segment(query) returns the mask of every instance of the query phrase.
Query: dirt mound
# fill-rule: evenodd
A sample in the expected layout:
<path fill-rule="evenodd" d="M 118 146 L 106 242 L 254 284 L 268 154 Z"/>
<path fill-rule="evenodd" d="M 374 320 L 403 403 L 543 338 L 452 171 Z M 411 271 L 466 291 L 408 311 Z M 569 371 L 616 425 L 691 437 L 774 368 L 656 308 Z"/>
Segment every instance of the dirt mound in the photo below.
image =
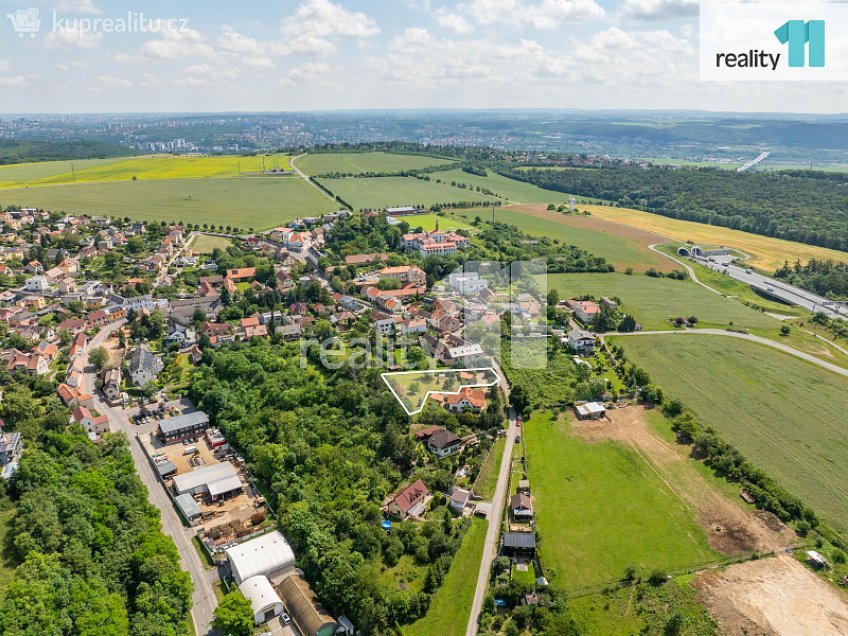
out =
<path fill-rule="evenodd" d="M 589 442 L 615 440 L 629 445 L 644 458 L 670 489 L 687 504 L 706 532 L 710 547 L 724 554 L 733 555 L 755 552 L 769 552 L 793 545 L 796 537 L 792 531 L 771 514 L 746 508 L 741 502 L 732 501 L 698 472 L 687 454 L 687 449 L 663 439 L 651 429 L 645 417 L 645 409 L 639 406 L 607 410 L 607 417 L 600 420 L 574 422 L 574 431 Z"/>
<path fill-rule="evenodd" d="M 781 556 L 735 565 L 723 571 L 715 570 L 704 572 L 692 583 L 698 591 L 697 600 L 709 609 L 724 634 L 755 636 L 843 636 L 848 633 L 848 605 L 841 594 L 791 557 Z"/>

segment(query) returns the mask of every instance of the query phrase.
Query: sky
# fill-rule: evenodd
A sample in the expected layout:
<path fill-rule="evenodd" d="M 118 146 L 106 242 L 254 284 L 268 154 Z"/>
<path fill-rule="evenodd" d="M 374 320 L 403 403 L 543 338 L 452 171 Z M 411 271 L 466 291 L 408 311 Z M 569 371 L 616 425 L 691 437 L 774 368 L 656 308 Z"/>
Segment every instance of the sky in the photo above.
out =
<path fill-rule="evenodd" d="M 257 2 L 78 0 L 0 0 L 0 112 L 41 113 L 284 111 L 381 108 L 499 108 L 684 109 L 761 112 L 848 113 L 848 94 L 844 83 L 793 83 L 701 82 L 698 77 L 698 2 L 694 0 L 266 0 Z M 30 7 L 39 9 L 40 31 L 33 37 L 16 35 L 8 15 Z M 130 11 L 134 16 L 132 32 L 120 31 L 117 20 L 126 20 Z M 85 20 L 102 22 L 95 32 L 86 28 Z M 143 13 L 145 32 L 138 28 Z"/>

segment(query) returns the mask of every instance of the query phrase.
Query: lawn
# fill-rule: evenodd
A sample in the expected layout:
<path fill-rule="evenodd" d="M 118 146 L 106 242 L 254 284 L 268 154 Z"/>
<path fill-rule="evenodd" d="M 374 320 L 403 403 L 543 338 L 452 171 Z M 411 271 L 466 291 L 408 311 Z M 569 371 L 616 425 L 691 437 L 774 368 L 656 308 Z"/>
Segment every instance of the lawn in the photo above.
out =
<path fill-rule="evenodd" d="M 687 317 L 694 315 L 698 318 L 700 327 L 726 328 L 731 324 L 735 327 L 773 329 L 776 337 L 780 322 L 737 301 L 712 293 L 689 280 L 682 281 L 665 278 L 654 278 L 641 274 L 627 275 L 619 273 L 608 274 L 548 274 L 548 286 L 559 291 L 561 298 L 570 298 L 586 294 L 596 296 L 612 296 L 620 298 L 623 312 L 633 314 L 646 330 L 660 330 L 673 328 L 667 318 L 680 316 Z"/>
<path fill-rule="evenodd" d="M 842 261 L 848 260 L 848 253 L 749 233 L 722 227 L 675 219 L 633 209 L 595 205 L 580 205 L 581 209 L 587 209 L 595 216 L 628 226 L 646 230 L 675 240 L 733 247 L 752 256 L 751 266 L 767 273 L 772 273 L 786 261 L 793 262 L 797 259 L 806 262 L 812 258 Z"/>
<path fill-rule="evenodd" d="M 281 154 L 264 156 L 185 156 L 157 155 L 103 160 L 63 161 L 14 165 L 0 168 L 0 189 L 78 183 L 92 183 L 133 180 L 236 177 L 246 173 L 258 173 L 264 169 L 290 170 L 289 156 Z"/>
<path fill-rule="evenodd" d="M 216 248 L 225 249 L 232 245 L 232 240 L 228 238 L 219 236 L 215 236 L 204 234 L 198 234 L 195 238 L 191 246 L 192 250 L 200 254 L 211 254 Z"/>
<path fill-rule="evenodd" d="M 730 344 L 722 336 L 645 336 L 615 339 L 625 350 L 629 359 L 644 367 L 667 394 L 680 399 L 691 408 L 705 424 L 713 427 L 756 465 L 778 480 L 781 485 L 804 501 L 841 532 L 848 533 L 848 489 L 844 474 L 848 459 L 848 446 L 844 431 L 845 415 L 848 410 L 848 380 L 795 358 L 759 345 L 735 340 Z"/>
<path fill-rule="evenodd" d="M 659 241 L 657 236 L 591 217 L 573 215 L 569 216 L 546 210 L 544 206 L 522 206 L 496 209 L 496 220 L 516 226 L 530 235 L 548 237 L 561 243 L 578 247 L 605 258 L 615 266 L 619 272 L 631 267 L 639 273 L 652 267 L 658 270 L 667 272 L 679 267 L 661 255 L 648 249 L 648 245 Z M 455 215 L 470 222 L 479 216 L 486 221 L 491 220 L 491 211 L 456 210 Z"/>
<path fill-rule="evenodd" d="M 295 162 L 297 167 L 305 173 L 311 175 L 317 175 L 333 173 L 356 174 L 379 172 L 400 172 L 406 170 L 420 169 L 429 167 L 450 165 L 455 162 L 449 159 L 412 155 L 386 153 L 382 152 L 363 152 L 359 153 L 324 153 L 308 154 L 300 158 Z"/>
<path fill-rule="evenodd" d="M 465 633 L 470 615 L 485 539 L 487 524 L 484 520 L 474 518 L 463 539 L 462 545 L 454 557 L 451 567 L 441 586 L 433 596 L 427 616 L 402 629 L 403 636 L 461 636 Z"/>
<path fill-rule="evenodd" d="M 492 446 L 473 486 L 474 493 L 486 500 L 491 499 L 494 494 L 502 461 L 505 444 L 505 438 L 499 436 Z"/>
<path fill-rule="evenodd" d="M 476 201 L 495 201 L 495 199 L 473 191 L 465 190 L 442 183 L 438 184 L 433 180 L 427 181 L 413 177 L 377 177 L 373 178 L 356 178 L 320 179 L 321 184 L 356 209 L 370 208 L 379 209 L 387 207 L 414 206 L 418 205 L 428 207 L 439 204 Z M 435 175 L 428 175 L 433 179 Z"/>
<path fill-rule="evenodd" d="M 335 210 L 339 207 L 302 179 L 291 177 L 191 179 L 162 179 L 65 185 L 36 188 L 7 190 L 0 192 L 0 203 L 7 206 L 14 204 L 68 212 L 123 216 L 146 221 L 177 221 L 226 225 L 243 228 L 267 229 L 301 216 L 324 213 Z"/>
<path fill-rule="evenodd" d="M 429 214 L 399 217 L 398 220 L 406 222 L 414 230 L 419 227 L 426 231 L 434 231 L 438 220 L 440 230 L 444 231 L 467 230 L 474 230 L 473 226 L 467 223 L 465 219 L 455 217 L 450 212 L 445 216 L 434 214 Z"/>
<path fill-rule="evenodd" d="M 380 574 L 380 579 L 384 583 L 386 588 L 396 592 L 407 591 L 411 593 L 416 593 L 421 591 L 427 571 L 427 567 L 416 564 L 413 557 L 405 554 L 401 556 L 396 565 L 392 567 L 383 569 Z"/>
<path fill-rule="evenodd" d="M 533 489 L 541 558 L 552 585 L 570 591 L 616 582 L 624 577 L 627 567 L 633 565 L 642 576 L 656 569 L 670 570 L 695 566 L 716 560 L 720 556 L 708 547 L 705 534 L 685 504 L 662 481 L 645 461 L 633 450 L 614 442 L 589 443 L 572 434 L 570 416 L 554 419 L 549 412 L 536 412 L 524 425 L 530 481 Z"/>

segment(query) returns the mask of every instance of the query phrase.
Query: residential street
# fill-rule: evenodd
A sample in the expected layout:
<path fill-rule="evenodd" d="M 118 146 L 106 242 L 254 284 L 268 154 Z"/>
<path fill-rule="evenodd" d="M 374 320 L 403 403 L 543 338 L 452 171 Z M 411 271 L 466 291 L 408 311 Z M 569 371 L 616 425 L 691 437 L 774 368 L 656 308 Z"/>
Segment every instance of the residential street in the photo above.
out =
<path fill-rule="evenodd" d="M 173 539 L 178 549 L 183 568 L 189 572 L 194 586 L 192 616 L 196 633 L 200 636 L 210 633 L 213 614 L 218 603 L 212 585 L 219 577 L 216 569 L 207 570 L 192 542 L 195 530 L 184 526 L 170 499 L 159 482 L 141 446 L 136 437 L 147 434 L 156 428 L 155 421 L 142 426 L 135 426 L 128 417 L 135 411 L 110 407 L 95 390 L 95 370 L 87 365 L 83 385 L 84 392 L 93 393 L 96 411 L 109 417 L 110 431 L 123 431 L 130 440 L 130 448 L 138 475 L 148 491 L 149 501 L 160 510 L 163 531 Z M 89 342 L 88 351 L 103 344 L 116 329 L 123 325 L 123 320 L 106 326 Z"/>
<path fill-rule="evenodd" d="M 492 508 L 488 518 L 488 526 L 473 603 L 466 631 L 466 636 L 476 636 L 479 617 L 487 589 L 492 565 L 498 550 L 502 516 L 508 489 L 511 466 L 511 459 L 517 430 L 514 410 L 509 406 L 509 424 L 495 492 L 492 501 Z M 501 369 L 497 366 L 496 370 L 501 378 L 504 396 L 509 405 L 510 391 L 507 380 Z"/>

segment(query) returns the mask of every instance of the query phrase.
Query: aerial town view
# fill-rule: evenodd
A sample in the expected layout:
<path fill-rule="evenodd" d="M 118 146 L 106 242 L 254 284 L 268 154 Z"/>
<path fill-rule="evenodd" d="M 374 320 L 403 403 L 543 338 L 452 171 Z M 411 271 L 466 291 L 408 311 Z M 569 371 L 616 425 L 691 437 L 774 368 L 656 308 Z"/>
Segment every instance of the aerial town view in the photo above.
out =
<path fill-rule="evenodd" d="M 838 3 L 704 3 L 688 0 L 293 0 L 259 4 L 32 0 L 33 7 L 3 2 L 0 45 L 0 636 L 847 636 L 848 621 L 848 67 L 848 7 Z"/>

